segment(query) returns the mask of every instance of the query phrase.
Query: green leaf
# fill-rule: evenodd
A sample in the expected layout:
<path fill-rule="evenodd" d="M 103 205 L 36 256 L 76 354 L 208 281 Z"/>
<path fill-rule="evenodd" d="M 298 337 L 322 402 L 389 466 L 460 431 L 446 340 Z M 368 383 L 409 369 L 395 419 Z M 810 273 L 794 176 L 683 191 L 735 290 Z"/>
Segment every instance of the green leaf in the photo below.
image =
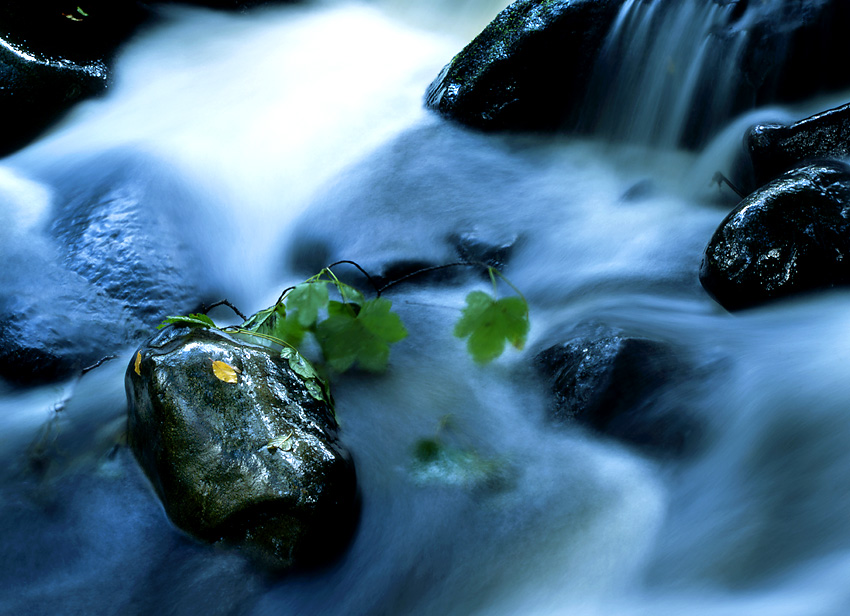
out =
<path fill-rule="evenodd" d="M 298 324 L 305 329 L 313 325 L 318 318 L 319 311 L 327 306 L 329 299 L 329 295 L 326 281 L 304 282 L 296 286 L 286 297 L 286 304 L 291 314 L 294 310 Z"/>
<path fill-rule="evenodd" d="M 161 329 L 172 324 L 178 324 L 191 327 L 213 328 L 217 327 L 213 320 L 205 314 L 196 313 L 184 316 L 168 316 L 162 323 L 157 326 L 157 329 Z"/>
<path fill-rule="evenodd" d="M 303 379 L 309 394 L 314 398 L 321 401 L 325 401 L 333 407 L 333 403 L 328 384 L 315 369 L 312 364 L 295 349 L 290 347 L 285 347 L 281 352 L 281 357 L 287 360 L 291 369 Z"/>
<path fill-rule="evenodd" d="M 272 337 L 289 344 L 297 346 L 303 339 L 305 330 L 294 317 L 288 317 L 284 304 L 278 304 L 261 311 L 250 317 L 242 324 L 240 328 L 263 335 Z"/>
<path fill-rule="evenodd" d="M 305 380 L 305 384 L 309 394 L 315 399 L 321 401 L 328 401 L 325 396 L 323 388 L 321 384 L 314 379 Z"/>
<path fill-rule="evenodd" d="M 378 298 L 373 300 L 365 301 L 358 313 L 351 305 L 338 302 L 329 302 L 327 319 L 318 323 L 315 334 L 326 360 L 333 369 L 343 373 L 355 364 L 367 371 L 378 372 L 385 370 L 388 362 L 390 344 L 400 341 L 407 336 L 407 332 L 397 314 L 390 311 L 392 302 L 383 298 Z"/>
<path fill-rule="evenodd" d="M 292 370 L 305 379 L 317 378 L 321 378 L 311 363 L 304 358 L 298 351 L 290 347 L 285 347 L 281 352 L 281 357 L 287 359 Z"/>
<path fill-rule="evenodd" d="M 527 304 L 521 297 L 513 296 L 497 300 L 482 291 L 473 291 L 466 298 L 467 304 L 460 319 L 454 328 L 454 335 L 460 338 L 468 337 L 467 348 L 476 363 L 486 363 L 495 359 L 501 355 L 507 342 L 519 350 L 523 348 L 529 328 Z"/>
<path fill-rule="evenodd" d="M 277 304 L 259 312 L 246 319 L 240 327 L 246 330 L 266 335 L 270 335 L 274 329 L 277 321 L 286 318 L 286 310 L 283 304 Z"/>
<path fill-rule="evenodd" d="M 343 300 L 343 303 L 350 303 L 362 305 L 366 302 L 364 295 L 356 288 L 341 282 L 335 280 L 335 284 Z"/>

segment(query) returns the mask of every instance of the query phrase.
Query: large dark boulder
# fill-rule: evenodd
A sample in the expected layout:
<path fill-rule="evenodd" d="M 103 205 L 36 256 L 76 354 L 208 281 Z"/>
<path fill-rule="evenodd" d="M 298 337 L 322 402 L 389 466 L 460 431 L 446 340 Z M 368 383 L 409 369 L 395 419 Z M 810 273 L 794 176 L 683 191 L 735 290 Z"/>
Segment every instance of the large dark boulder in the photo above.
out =
<path fill-rule="evenodd" d="M 169 327 L 141 347 L 126 371 L 126 386 L 129 403 L 129 441 L 138 460 L 151 481 L 173 523 L 201 540 L 237 544 L 279 568 L 318 565 L 339 553 L 347 544 L 357 519 L 358 505 L 354 465 L 338 439 L 337 426 L 330 404 L 310 393 L 303 379 L 294 372 L 278 352 L 213 330 Z M 226 363 L 237 371 L 233 379 L 220 379 L 214 372 L 213 361 Z"/>
<path fill-rule="evenodd" d="M 426 106 L 463 123 L 485 129 L 550 130 L 574 120 L 572 104 L 581 100 L 597 55 L 623 0 L 518 0 L 501 12 L 475 39 L 453 58 L 429 87 L 426 96 Z"/>
<path fill-rule="evenodd" d="M 107 86 L 107 69 L 103 63 L 78 64 L 70 61 L 44 60 L 0 46 L 0 114 L 4 119 L 4 128 L 0 143 L 0 155 L 6 154 L 24 145 L 75 103 L 82 99 L 102 92 Z"/>
<path fill-rule="evenodd" d="M 5 119 L 0 146 L 0 154 L 11 152 L 29 141 L 78 101 L 103 92 L 108 84 L 108 63 L 119 46 L 147 16 L 145 9 L 133 0 L 91 0 L 81 3 L 47 0 L 36 2 L 29 0 L 11 0 L 0 5 L 0 112 Z"/>
<path fill-rule="evenodd" d="M 0 9 L 0 33 L 5 41 L 17 48 L 46 61 L 69 61 L 81 64 L 110 60 L 118 47 L 149 17 L 149 12 L 142 2 L 134 0 L 87 0 L 79 2 L 68 2 L 64 0 L 4 0 Z"/>
<path fill-rule="evenodd" d="M 675 403 L 676 396 L 667 396 L 673 387 L 684 380 L 689 372 L 686 363 L 671 345 L 605 325 L 583 325 L 569 333 L 564 341 L 548 348 L 536 355 L 534 364 L 550 385 L 553 399 L 548 411 L 549 418 L 556 424 L 580 423 L 603 433 L 656 452 L 679 454 L 695 444 L 698 429 L 694 420 Z"/>
<path fill-rule="evenodd" d="M 756 185 L 761 186 L 792 168 L 810 160 L 825 158 L 847 158 L 850 154 L 850 103 L 809 117 L 789 125 L 781 124 L 759 124 L 752 127 L 748 132 L 745 139 L 753 170 Z"/>
<path fill-rule="evenodd" d="M 843 163 L 827 161 L 795 169 L 764 186 L 746 198 L 724 219 L 706 247 L 700 271 L 700 280 L 704 288 L 727 310 L 738 310 L 802 292 L 833 287 L 850 283 L 850 167 Z"/>

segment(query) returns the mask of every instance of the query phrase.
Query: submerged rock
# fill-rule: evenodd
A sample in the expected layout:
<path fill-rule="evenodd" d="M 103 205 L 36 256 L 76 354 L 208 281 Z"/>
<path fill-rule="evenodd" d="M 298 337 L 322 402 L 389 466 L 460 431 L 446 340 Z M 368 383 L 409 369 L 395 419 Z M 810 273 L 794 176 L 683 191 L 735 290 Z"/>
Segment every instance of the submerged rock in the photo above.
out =
<path fill-rule="evenodd" d="M 426 96 L 427 106 L 442 114 L 469 125 L 485 129 L 547 130 L 560 127 L 571 120 L 572 104 L 581 101 L 596 57 L 623 0 L 518 0 L 502 11 L 475 39 L 453 58 L 429 87 Z"/>
<path fill-rule="evenodd" d="M 548 348 L 535 357 L 536 366 L 549 382 L 553 393 L 553 401 L 549 411 L 549 418 L 559 424 L 576 421 L 606 434 L 655 451 L 670 453 L 680 453 L 693 444 L 698 430 L 694 420 L 675 404 L 669 404 L 664 395 L 671 386 L 682 380 L 688 368 L 669 344 L 643 337 L 630 335 L 619 329 L 601 325 L 592 327 L 580 327 L 570 334 L 566 341 Z"/>
<path fill-rule="evenodd" d="M 0 253 L 7 266 L 0 275 L 0 376 L 19 384 L 51 381 L 68 376 L 141 339 L 166 316 L 194 311 L 204 302 L 218 298 L 216 278 L 204 266 L 203 247 L 188 240 L 200 234 L 186 232 L 198 224 L 195 218 L 201 200 L 159 162 L 142 156 L 113 152 L 67 166 L 58 176 L 50 170 L 43 172 L 45 183 L 54 189 L 53 208 L 46 238 L 39 234 L 0 246 Z"/>
<path fill-rule="evenodd" d="M 201 207 L 201 197 L 195 194 L 160 161 L 129 152 L 111 151 L 66 169 L 53 182 L 59 196 L 50 233 L 57 243 L 63 264 L 121 303 L 146 326 L 154 326 L 169 314 L 180 314 L 197 307 L 210 296 L 213 284 L 199 256 L 200 246 L 190 244 L 188 238 L 198 235 L 186 232 L 198 223 L 194 218 Z"/>
<path fill-rule="evenodd" d="M 43 247 L 11 252 L 2 251 L 4 266 L 0 271 L 0 376 L 17 385 L 29 385 L 53 381 L 73 376 L 141 336 L 141 325 L 123 306 L 77 274 L 57 265 L 48 257 L 49 249 Z"/>
<path fill-rule="evenodd" d="M 311 394 L 304 382 L 276 352 L 212 330 L 169 327 L 141 347 L 126 371 L 126 386 L 129 403 L 129 440 L 135 455 L 151 481 L 173 523 L 203 541 L 236 543 L 277 567 L 311 566 L 327 561 L 345 547 L 356 523 L 358 510 L 355 470 L 349 454 L 339 442 L 336 422 L 329 404 Z M 212 362 L 223 362 L 234 369 L 231 379 L 215 375 Z"/>
<path fill-rule="evenodd" d="M 759 124 L 752 127 L 746 135 L 746 145 L 752 164 L 756 185 L 761 186 L 785 172 L 807 161 L 823 158 L 847 158 L 850 154 L 850 103 L 806 118 L 790 125 L 778 124 Z"/>
<path fill-rule="evenodd" d="M 723 221 L 706 247 L 700 271 L 700 280 L 704 288 L 727 310 L 743 309 L 801 292 L 828 288 L 850 282 L 850 167 L 840 162 L 823 162 L 796 169 L 769 183 L 746 198 Z"/>

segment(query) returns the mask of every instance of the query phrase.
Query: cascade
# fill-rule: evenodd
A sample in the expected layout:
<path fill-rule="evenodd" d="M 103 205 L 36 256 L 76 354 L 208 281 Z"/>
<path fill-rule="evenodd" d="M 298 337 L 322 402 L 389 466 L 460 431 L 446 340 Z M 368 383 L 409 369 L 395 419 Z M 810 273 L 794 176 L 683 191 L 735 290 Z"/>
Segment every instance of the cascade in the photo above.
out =
<path fill-rule="evenodd" d="M 727 28 L 736 16 L 738 5 L 707 0 L 683 0 L 675 2 L 635 0 L 626 0 L 608 36 L 595 68 L 586 104 L 587 109 L 583 123 L 588 132 L 614 140 L 673 148 L 712 132 L 728 119 L 734 106 L 739 69 L 738 61 L 747 36 L 746 30 Z"/>

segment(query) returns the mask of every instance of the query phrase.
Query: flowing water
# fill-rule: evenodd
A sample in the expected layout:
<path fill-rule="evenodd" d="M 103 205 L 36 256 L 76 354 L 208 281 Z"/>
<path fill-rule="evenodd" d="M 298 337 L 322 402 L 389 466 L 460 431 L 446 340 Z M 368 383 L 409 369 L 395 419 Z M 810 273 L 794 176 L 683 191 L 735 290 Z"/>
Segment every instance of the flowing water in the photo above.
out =
<path fill-rule="evenodd" d="M 423 111 L 421 98 L 432 77 L 500 7 L 483 1 L 463 4 L 462 20 L 449 2 L 426 5 L 452 28 L 421 28 L 419 12 L 394 1 L 364 5 L 331 2 L 229 15 L 196 9 L 174 10 L 166 22 L 139 36 L 122 52 L 109 96 L 79 105 L 60 127 L 1 163 L 2 231 L 4 242 L 38 242 L 55 196 L 42 174 L 120 147 L 162 160 L 207 198 L 183 229 L 187 239 L 204 247 L 201 265 L 226 296 L 247 312 L 266 307 L 287 286 L 334 259 L 353 259 L 374 271 L 399 260 L 441 263 L 457 260 L 452 238 L 467 233 L 489 244 L 515 246 L 505 272 L 530 300 L 532 327 L 528 347 L 483 368 L 473 364 L 450 331 L 468 291 L 488 285 L 473 275 L 399 287 L 389 295 L 411 332 L 392 352 L 390 370 L 382 376 L 347 375 L 333 382 L 344 441 L 355 457 L 363 502 L 362 520 L 348 552 L 328 570 L 270 578 L 233 551 L 197 544 L 172 526 L 121 439 L 126 409 L 122 375 L 133 350 L 78 379 L 50 386 L 0 391 L 0 519 L 3 529 L 0 604 L 2 613 L 55 614 L 553 615 L 560 614 L 839 615 L 850 611 L 850 564 L 850 327 L 849 294 L 838 291 L 729 316 L 707 297 L 696 280 L 702 249 L 736 199 L 709 182 L 716 169 L 729 171 L 746 125 L 764 117 L 803 115 L 803 110 L 759 110 L 736 120 L 700 153 L 646 146 L 656 137 L 615 144 L 609 138 L 507 137 L 470 132 Z M 695 375 L 673 402 L 702 426 L 699 447 L 687 457 L 660 458 L 576 425 L 556 428 L 545 421 L 547 390 L 530 368 L 532 356 L 574 325 L 591 319 L 674 344 Z M 413 464 L 415 443 L 438 434 L 468 454 L 468 464 L 428 474 Z"/>

